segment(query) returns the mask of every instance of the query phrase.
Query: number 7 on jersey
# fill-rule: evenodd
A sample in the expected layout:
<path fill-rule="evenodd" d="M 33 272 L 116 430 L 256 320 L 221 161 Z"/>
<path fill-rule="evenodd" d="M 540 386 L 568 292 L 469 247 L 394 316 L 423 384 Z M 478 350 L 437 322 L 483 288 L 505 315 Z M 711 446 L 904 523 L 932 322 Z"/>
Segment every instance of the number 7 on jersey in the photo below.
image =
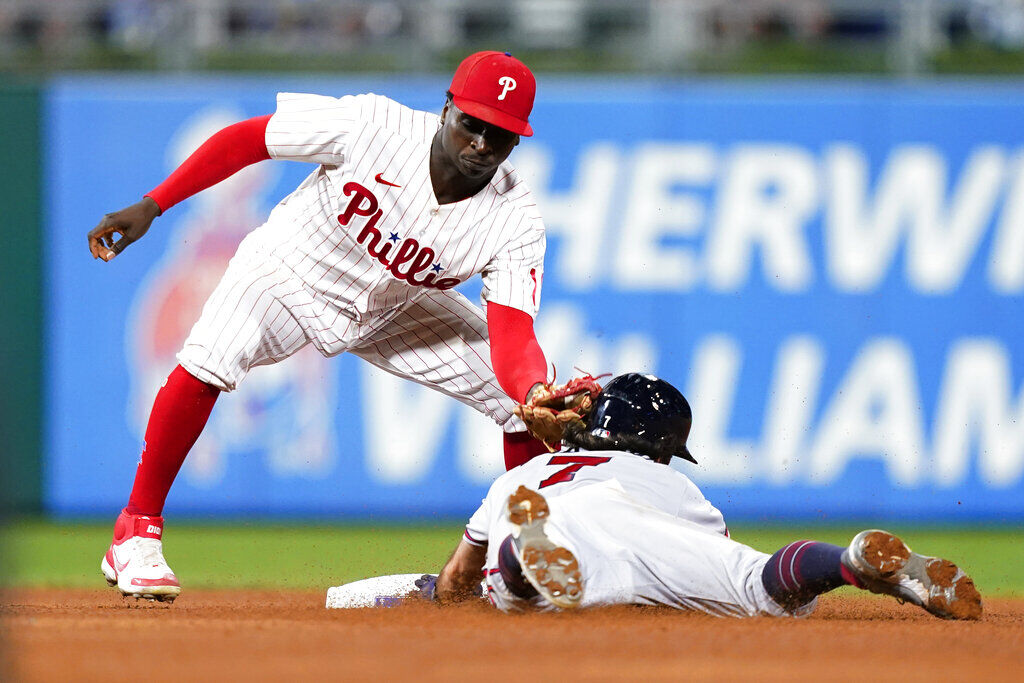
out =
<path fill-rule="evenodd" d="M 610 461 L 611 457 L 591 456 L 574 454 L 554 456 L 548 461 L 547 465 L 567 465 L 540 483 L 539 487 L 544 488 L 554 484 L 565 482 L 573 480 L 577 472 L 583 467 L 599 465 Z"/>

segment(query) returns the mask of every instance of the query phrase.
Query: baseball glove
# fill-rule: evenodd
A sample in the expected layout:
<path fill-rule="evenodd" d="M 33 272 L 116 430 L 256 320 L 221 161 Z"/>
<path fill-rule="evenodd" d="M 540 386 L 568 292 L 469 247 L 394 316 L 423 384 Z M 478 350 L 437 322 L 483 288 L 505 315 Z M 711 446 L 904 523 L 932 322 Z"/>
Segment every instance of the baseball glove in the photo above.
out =
<path fill-rule="evenodd" d="M 550 452 L 560 449 L 566 425 L 573 422 L 582 422 L 592 406 L 594 400 L 602 390 L 596 378 L 589 374 L 572 380 L 562 385 L 547 383 L 539 384 L 531 391 L 525 403 L 517 405 L 513 412 L 524 421 L 530 434 L 545 443 Z"/>

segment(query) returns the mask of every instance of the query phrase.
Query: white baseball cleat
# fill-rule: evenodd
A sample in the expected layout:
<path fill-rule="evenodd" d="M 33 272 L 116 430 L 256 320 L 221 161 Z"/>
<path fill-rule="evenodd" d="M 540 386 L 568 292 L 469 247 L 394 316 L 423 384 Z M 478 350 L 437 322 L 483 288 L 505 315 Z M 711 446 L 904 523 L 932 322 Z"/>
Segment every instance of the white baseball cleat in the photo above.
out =
<path fill-rule="evenodd" d="M 872 592 L 891 595 L 902 601 L 910 602 L 923 608 L 932 614 L 947 619 L 980 619 L 982 614 L 981 596 L 970 577 L 949 560 L 925 556 L 912 552 L 904 542 L 888 532 L 876 529 L 863 531 L 855 536 L 848 549 L 842 554 L 842 562 L 863 583 L 863 587 Z"/>
<path fill-rule="evenodd" d="M 513 547 L 520 563 L 522 574 L 544 599 L 557 607 L 564 609 L 572 609 L 580 606 L 583 595 L 583 585 L 578 561 L 571 551 L 566 548 L 555 545 L 543 531 L 550 510 L 544 496 L 521 485 L 509 498 L 508 505 L 509 520 L 515 527 L 513 533 Z"/>
<path fill-rule="evenodd" d="M 182 592 L 179 582 L 163 557 L 161 540 L 164 523 L 162 517 L 156 516 L 130 515 L 122 510 L 115 525 L 113 540 L 101 563 L 101 569 L 109 586 L 116 586 L 123 596 L 171 602 Z"/>

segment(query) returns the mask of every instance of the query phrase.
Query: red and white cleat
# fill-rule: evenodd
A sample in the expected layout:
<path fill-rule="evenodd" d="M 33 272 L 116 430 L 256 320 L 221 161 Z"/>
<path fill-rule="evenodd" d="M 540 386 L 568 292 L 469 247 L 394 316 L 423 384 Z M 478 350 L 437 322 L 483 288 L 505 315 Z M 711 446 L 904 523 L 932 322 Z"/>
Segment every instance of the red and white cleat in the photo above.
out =
<path fill-rule="evenodd" d="M 179 583 L 163 556 L 161 539 L 164 523 L 163 518 L 158 516 L 131 515 L 123 510 L 116 521 L 112 542 L 101 563 L 101 569 L 109 586 L 116 586 L 124 596 L 160 601 L 172 602 L 182 590 Z"/>

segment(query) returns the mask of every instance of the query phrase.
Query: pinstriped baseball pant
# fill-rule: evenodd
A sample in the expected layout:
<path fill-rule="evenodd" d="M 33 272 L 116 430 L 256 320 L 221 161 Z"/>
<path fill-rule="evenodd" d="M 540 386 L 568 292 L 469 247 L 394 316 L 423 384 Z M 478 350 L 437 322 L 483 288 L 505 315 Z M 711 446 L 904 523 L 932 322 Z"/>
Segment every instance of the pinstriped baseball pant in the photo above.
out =
<path fill-rule="evenodd" d="M 482 311 L 459 292 L 428 289 L 423 295 L 390 313 L 388 318 L 359 324 L 341 310 L 316 294 L 300 278 L 275 260 L 255 257 L 240 250 L 206 303 L 177 358 L 180 364 L 198 379 L 226 391 L 234 390 L 252 367 L 283 361 L 311 342 L 326 358 L 348 351 L 386 371 L 444 393 L 489 416 L 507 432 L 525 431 L 525 425 L 511 413 L 515 403 L 500 388 L 491 365 L 486 320 Z"/>

